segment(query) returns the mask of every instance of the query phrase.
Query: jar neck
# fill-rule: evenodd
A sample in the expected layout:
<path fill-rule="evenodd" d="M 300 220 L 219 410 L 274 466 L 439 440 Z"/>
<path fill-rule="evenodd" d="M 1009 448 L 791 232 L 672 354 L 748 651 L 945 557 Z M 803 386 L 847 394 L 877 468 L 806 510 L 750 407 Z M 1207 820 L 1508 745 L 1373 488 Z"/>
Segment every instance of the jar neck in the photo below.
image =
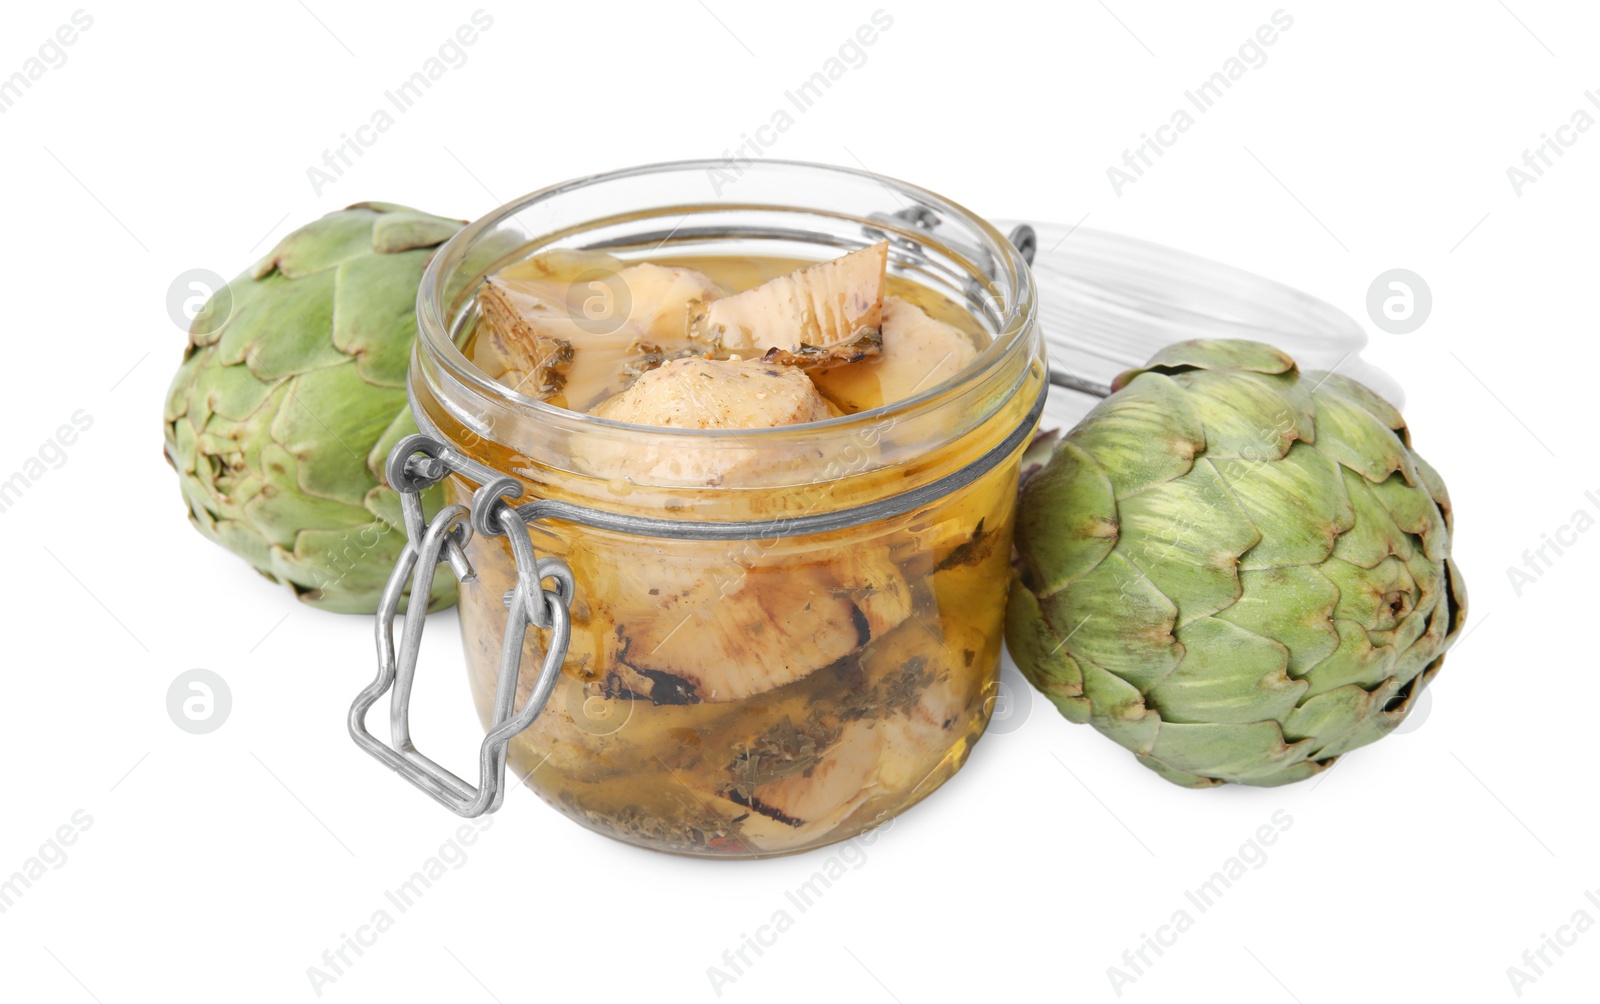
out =
<path fill-rule="evenodd" d="M 419 355 L 414 362 L 411 383 L 413 410 L 455 448 L 486 465 L 529 485 L 529 494 L 613 512 L 650 515 L 679 511 L 718 521 L 772 518 L 861 506 L 894 494 L 919 489 L 977 463 L 1022 427 L 1034 428 L 1048 383 L 1036 339 L 1029 338 L 983 375 L 913 409 L 797 426 L 783 442 L 741 443 L 735 429 L 694 444 L 620 428 L 554 428 L 537 417 L 471 394 L 446 371 Z M 638 472 L 660 466 L 646 460 L 674 450 L 711 451 L 728 456 L 729 467 L 746 472 L 721 484 L 673 484 L 669 478 L 641 478 Z"/>
<path fill-rule="evenodd" d="M 409 380 L 415 409 L 463 452 L 555 495 L 600 508 L 689 509 L 723 520 L 815 507 L 839 508 L 932 481 L 1000 442 L 1028 415 L 1046 380 L 1031 275 L 1014 247 L 983 219 L 929 192 L 862 172 L 783 162 L 758 163 L 725 198 L 707 198 L 703 187 L 705 162 L 640 168 L 554 187 L 511 204 L 464 229 L 434 257 L 418 295 L 419 340 Z M 603 249 L 627 261 L 684 254 L 826 258 L 886 237 L 891 243 L 891 273 L 929 288 L 971 314 L 990 335 L 990 344 L 960 373 L 901 402 L 827 421 L 753 430 L 662 429 L 607 421 L 524 397 L 492 381 L 457 348 L 483 277 L 512 261 L 555 246 Z M 731 472 L 712 486 L 703 478 L 674 478 L 671 464 L 645 462 L 678 451 L 719 458 L 711 467 Z M 880 210 L 889 196 L 926 212 L 886 214 Z"/>

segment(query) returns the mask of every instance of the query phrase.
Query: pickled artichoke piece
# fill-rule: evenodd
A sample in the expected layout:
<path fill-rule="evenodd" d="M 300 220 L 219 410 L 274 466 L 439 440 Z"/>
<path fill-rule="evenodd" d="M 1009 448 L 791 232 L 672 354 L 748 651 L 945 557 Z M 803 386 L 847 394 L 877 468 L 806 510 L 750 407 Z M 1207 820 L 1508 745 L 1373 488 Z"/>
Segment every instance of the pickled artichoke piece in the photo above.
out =
<path fill-rule="evenodd" d="M 828 419 L 836 414 L 805 375 L 791 368 L 760 361 L 715 360 L 692 357 L 672 360 L 639 376 L 631 387 L 594 408 L 592 414 L 613 420 L 668 428 L 733 430 L 781 426 Z M 592 470 L 625 469 L 634 480 L 663 479 L 683 484 L 715 486 L 730 478 L 748 478 L 766 469 L 797 464 L 814 455 L 796 447 L 756 447 L 734 435 L 702 446 L 624 442 L 600 444 L 578 459 Z"/>
<path fill-rule="evenodd" d="M 580 249 L 555 247 L 544 250 L 531 257 L 511 263 L 498 271 L 495 276 L 507 280 L 569 279 L 588 272 L 617 273 L 624 268 L 623 261 L 607 253 Z"/>
<path fill-rule="evenodd" d="M 970 335 L 932 317 L 915 304 L 891 295 L 883 303 L 881 351 L 873 358 L 811 374 L 820 391 L 847 414 L 904 399 L 935 386 L 963 370 L 979 353 Z"/>
<path fill-rule="evenodd" d="M 593 414 L 613 420 L 673 428 L 704 429 L 740 429 L 772 427 L 826 419 L 832 415 L 809 379 L 796 371 L 761 361 L 717 360 L 692 357 L 670 361 L 644 374 L 627 390 L 593 408 Z"/>
<path fill-rule="evenodd" d="M 729 799 L 758 814 L 797 830 L 820 823 L 835 825 L 842 820 L 841 810 L 851 810 L 868 795 L 875 782 L 883 750 L 883 732 L 871 721 L 855 721 L 842 728 L 832 743 L 807 758 L 799 769 L 788 769 L 782 776 L 768 782 L 749 786 L 737 785 L 726 794 Z M 751 750 L 749 766 L 759 772 L 761 751 Z M 791 768 L 798 765 L 785 762 L 780 768 Z"/>
<path fill-rule="evenodd" d="M 913 792 L 942 767 L 955 735 L 967 731 L 969 721 L 982 704 L 989 681 L 972 670 L 973 665 L 984 665 L 986 641 L 979 633 L 952 633 L 937 622 L 911 620 L 864 652 L 862 658 L 870 672 L 884 675 L 887 713 L 881 721 L 885 747 L 876 780 L 887 792 Z"/>
<path fill-rule="evenodd" d="M 901 714 L 942 730 L 952 728 L 962 712 L 974 705 L 983 683 L 969 671 L 993 645 L 979 632 L 946 627 L 938 618 L 916 617 L 908 620 L 892 632 L 876 640 L 861 653 L 861 661 L 868 678 L 877 681 L 876 701 L 886 718 Z"/>
<path fill-rule="evenodd" d="M 918 797 L 949 773 L 951 758 L 964 759 L 970 748 L 954 739 L 967 730 L 983 699 L 985 679 L 970 670 L 982 639 L 948 637 L 938 628 L 910 618 L 887 637 L 874 642 L 857 656 L 864 691 L 851 700 L 828 699 L 843 716 L 842 720 L 818 711 L 797 727 L 786 719 L 741 750 L 728 770 L 734 782 L 722 796 L 749 814 L 728 816 L 745 845 L 768 852 L 806 846 L 849 820 L 873 798 Z M 733 810 L 726 805 L 716 811 L 726 815 Z"/>
<path fill-rule="evenodd" d="M 887 240 L 844 256 L 783 275 L 754 288 L 707 304 L 698 320 L 701 331 L 728 353 L 763 353 L 766 360 L 816 369 L 857 361 L 878 353 L 881 342 L 888 244 Z"/>
<path fill-rule="evenodd" d="M 564 387 L 574 359 L 574 351 L 570 339 L 556 336 L 541 315 L 540 302 L 500 280 L 492 277 L 485 282 L 479 297 L 481 321 L 473 359 L 476 365 L 502 383 L 530 397 L 544 398 L 560 392 Z"/>
<path fill-rule="evenodd" d="M 625 646 L 614 668 L 622 691 L 658 704 L 736 701 L 780 687 L 843 659 L 900 624 L 909 613 L 909 589 L 896 568 L 886 561 L 866 563 L 846 574 L 826 566 L 778 566 L 741 571 L 730 582 L 727 558 L 698 563 L 665 560 L 658 566 L 636 562 L 607 587 L 605 603 Z"/>
<path fill-rule="evenodd" d="M 811 773 L 828 749 L 836 744 L 843 732 L 843 728 L 814 714 L 796 721 L 787 715 L 749 740 L 740 742 L 725 770 L 733 782 L 723 786 L 727 795 L 740 804 L 748 806 L 758 793 L 794 776 Z"/>
<path fill-rule="evenodd" d="M 752 724 L 788 716 L 804 719 L 814 698 L 808 687 L 802 684 L 762 698 L 764 703 L 754 716 L 745 703 L 653 704 L 622 688 L 621 681 L 628 667 L 611 665 L 602 680 L 585 683 L 568 676 L 562 679 L 533 726 L 511 746 L 515 760 L 530 750 L 537 750 L 537 758 L 520 766 L 519 775 L 541 764 L 545 769 L 595 783 L 636 778 L 649 771 L 672 771 L 675 781 L 708 793 L 722 791 L 729 784 L 725 766 L 741 744 L 749 740 Z M 518 702 L 527 700 L 532 685 L 519 683 Z M 494 680 L 485 678 L 476 685 L 492 693 Z"/>
<path fill-rule="evenodd" d="M 691 314 L 704 304 L 722 297 L 721 287 L 702 272 L 691 268 L 641 263 L 624 268 L 618 275 L 628 289 L 631 303 L 627 322 L 639 336 L 671 351 L 689 348 Z"/>
<path fill-rule="evenodd" d="M 472 351 L 475 364 L 505 385 L 561 406 L 582 410 L 625 389 L 636 376 L 672 358 L 707 350 L 690 334 L 689 314 L 722 294 L 717 284 L 698 270 L 643 263 L 626 267 L 609 255 L 564 250 L 548 252 L 508 266 L 486 280 L 479 295 L 481 319 Z"/>
<path fill-rule="evenodd" d="M 770 855 L 805 849 L 827 841 L 828 835 L 844 826 L 869 799 L 871 792 L 863 792 L 823 818 L 793 827 L 788 824 L 740 807 L 728 800 L 717 800 L 723 808 L 720 812 L 734 811 L 741 814 L 728 817 L 733 820 L 738 842 L 751 851 L 766 855 Z"/>
<path fill-rule="evenodd" d="M 866 621 L 870 638 L 882 637 L 903 622 L 911 614 L 913 600 L 910 588 L 900 568 L 892 561 L 887 548 L 873 547 L 839 556 L 835 572 L 841 589 L 846 590 Z"/>

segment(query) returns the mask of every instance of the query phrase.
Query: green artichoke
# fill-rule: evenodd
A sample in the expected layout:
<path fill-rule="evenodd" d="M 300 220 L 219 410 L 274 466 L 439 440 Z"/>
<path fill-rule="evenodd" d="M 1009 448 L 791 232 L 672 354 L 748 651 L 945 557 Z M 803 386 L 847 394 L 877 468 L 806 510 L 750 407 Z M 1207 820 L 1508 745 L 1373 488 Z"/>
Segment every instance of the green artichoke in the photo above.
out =
<path fill-rule="evenodd" d="M 193 523 L 204 535 L 242 557 L 268 578 L 289 585 L 305 603 L 336 612 L 373 612 L 392 566 L 406 544 L 398 498 L 379 476 L 388 450 L 399 438 L 417 431 L 407 406 L 406 376 L 416 331 L 415 302 L 422 271 L 436 248 L 464 224 L 391 204 L 361 203 L 328 215 L 288 235 L 259 263 L 211 297 L 191 324 L 190 343 L 165 405 L 165 453 L 177 472 Z M 448 606 L 455 599 L 453 578 L 439 575 L 429 607 Z M 431 495 L 423 499 L 432 512 L 440 501 Z"/>
<path fill-rule="evenodd" d="M 1450 557 L 1451 509 L 1443 481 L 1413 450 L 1400 412 L 1368 389 L 1336 374 L 1300 373 L 1292 359 L 1270 346 L 1246 341 L 1195 341 L 1163 349 L 1146 367 L 1119 376 L 1110 395 L 1058 444 L 1022 488 L 1016 539 L 1023 572 L 1008 601 L 1007 645 L 1024 674 L 1073 722 L 1089 722 L 1169 781 L 1196 788 L 1230 782 L 1270 787 L 1320 773 L 1344 753 L 1383 737 L 1404 719 L 1460 631 L 1467 607 L 1463 583 Z"/>

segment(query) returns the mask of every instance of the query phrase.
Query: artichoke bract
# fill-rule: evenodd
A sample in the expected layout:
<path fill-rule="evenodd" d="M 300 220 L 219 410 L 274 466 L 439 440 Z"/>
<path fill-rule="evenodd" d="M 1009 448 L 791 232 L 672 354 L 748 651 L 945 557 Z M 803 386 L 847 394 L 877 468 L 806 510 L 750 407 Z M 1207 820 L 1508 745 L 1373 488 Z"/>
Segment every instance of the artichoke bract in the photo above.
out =
<path fill-rule="evenodd" d="M 1318 774 L 1344 753 L 1379 739 L 1403 721 L 1463 627 L 1465 589 L 1450 555 L 1452 524 L 1450 501 L 1439 475 L 1415 452 L 1401 414 L 1369 389 L 1336 374 L 1300 373 L 1291 358 L 1263 343 L 1220 340 L 1175 344 L 1115 381 L 1112 394 L 1056 444 L 1023 485 L 1015 539 L 1023 570 L 1009 598 L 1007 641 L 1019 668 L 1069 720 L 1090 723 L 1169 781 L 1196 788 L 1232 782 L 1269 787 Z"/>
<path fill-rule="evenodd" d="M 435 250 L 464 224 L 386 203 L 361 203 L 318 220 L 291 233 L 250 270 L 214 294 L 194 319 L 184 360 L 171 385 L 165 408 L 165 453 L 178 475 L 193 523 L 205 536 L 247 560 L 266 577 L 289 585 L 303 602 L 332 612 L 371 613 L 406 539 L 397 497 L 380 475 L 389 448 L 416 429 L 407 405 L 406 376 L 416 332 L 415 303 L 422 272 Z M 430 607 L 448 606 L 454 599 L 453 577 L 438 576 Z M 430 512 L 438 509 L 437 487 L 423 498 Z"/>

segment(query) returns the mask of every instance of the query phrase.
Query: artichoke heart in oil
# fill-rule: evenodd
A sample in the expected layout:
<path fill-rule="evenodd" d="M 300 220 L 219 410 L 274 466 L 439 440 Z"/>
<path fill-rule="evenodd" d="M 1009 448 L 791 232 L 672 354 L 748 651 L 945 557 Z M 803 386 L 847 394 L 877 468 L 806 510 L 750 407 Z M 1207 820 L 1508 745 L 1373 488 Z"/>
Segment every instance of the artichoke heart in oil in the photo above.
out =
<path fill-rule="evenodd" d="M 984 727 L 994 690 L 1009 569 L 1008 536 L 1016 501 L 1013 463 L 911 514 L 831 533 L 740 542 L 630 537 L 576 526 L 534 535 L 537 550 L 564 558 L 579 585 L 565 670 L 541 716 L 509 746 L 510 764 L 547 800 L 596 831 L 682 853 L 758 856 L 795 851 L 846 837 L 919 800 L 958 768 Z M 831 503 L 816 440 L 764 446 L 744 431 L 808 425 L 876 408 L 946 384 L 978 356 L 989 337 L 959 306 L 887 274 L 888 245 L 880 242 L 820 264 L 745 256 L 629 260 L 570 248 L 537 254 L 486 277 L 464 350 L 481 370 L 518 394 L 627 426 L 626 435 L 573 437 L 566 473 L 537 472 L 539 493 L 559 493 L 572 477 L 622 484 L 619 505 L 660 498 L 657 511 L 757 518 L 821 510 Z M 478 577 L 462 587 L 462 614 L 475 693 L 486 715 L 498 672 L 505 619 L 501 599 L 515 575 L 502 542 L 477 536 L 466 546 Z M 906 475 L 885 469 L 872 491 L 892 495 Z M 472 486 L 450 485 L 452 501 L 468 500 Z"/>

